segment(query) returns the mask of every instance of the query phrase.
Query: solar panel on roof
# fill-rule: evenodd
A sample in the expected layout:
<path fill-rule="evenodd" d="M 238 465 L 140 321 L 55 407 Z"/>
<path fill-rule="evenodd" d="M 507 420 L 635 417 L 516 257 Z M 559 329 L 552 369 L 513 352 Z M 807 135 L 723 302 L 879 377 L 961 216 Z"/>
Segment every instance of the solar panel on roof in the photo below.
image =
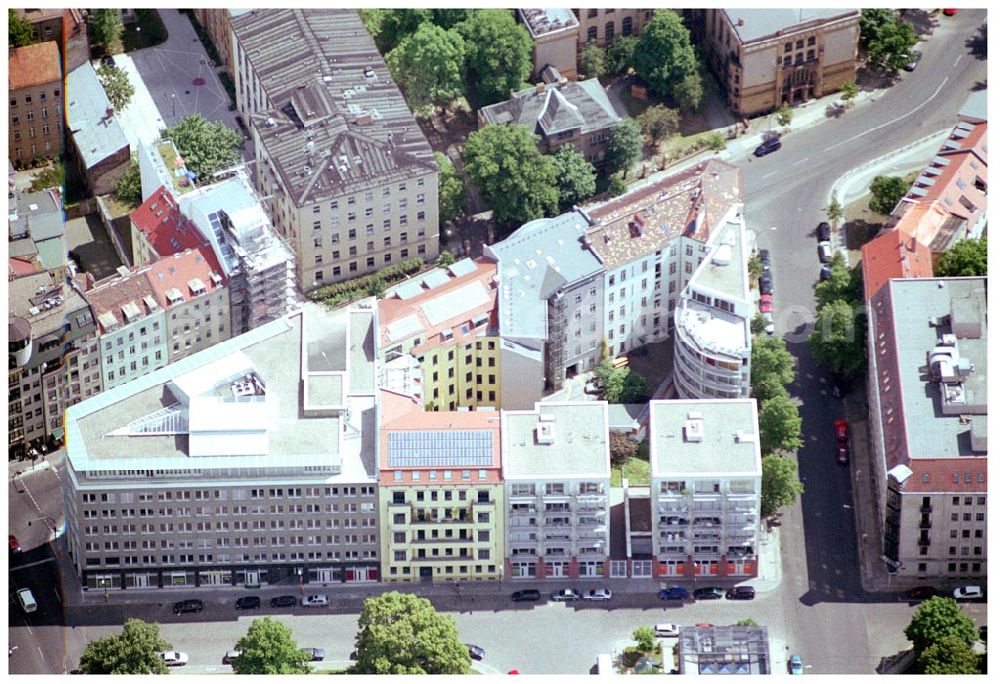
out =
<path fill-rule="evenodd" d="M 404 339 L 421 331 L 423 327 L 419 319 L 416 315 L 411 315 L 386 325 L 386 330 L 389 336 L 390 341 L 393 342 Z"/>
<path fill-rule="evenodd" d="M 422 280 L 423 285 L 428 288 L 433 288 L 448 283 L 449 279 L 446 272 L 442 269 L 436 269 L 426 274 Z"/>
<path fill-rule="evenodd" d="M 463 466 L 482 467 L 491 465 L 493 461 L 492 440 L 492 432 L 487 430 L 450 430 L 446 431 L 397 431 L 388 433 L 388 464 L 390 468 L 407 467 L 459 467 Z"/>
<path fill-rule="evenodd" d="M 406 300 L 418 296 L 424 292 L 424 291 L 419 282 L 411 280 L 402 284 L 395 289 L 394 294 L 401 299 Z"/>
<path fill-rule="evenodd" d="M 437 325 L 447 320 L 458 316 L 465 312 L 485 304 L 489 301 L 489 297 L 480 281 L 475 280 L 466 285 L 437 297 L 420 305 L 422 311 L 432 325 Z"/>
<path fill-rule="evenodd" d="M 454 277 L 459 277 L 472 273 L 476 270 L 475 262 L 470 258 L 467 257 L 452 264 L 448 267 L 448 271 L 450 271 Z"/>

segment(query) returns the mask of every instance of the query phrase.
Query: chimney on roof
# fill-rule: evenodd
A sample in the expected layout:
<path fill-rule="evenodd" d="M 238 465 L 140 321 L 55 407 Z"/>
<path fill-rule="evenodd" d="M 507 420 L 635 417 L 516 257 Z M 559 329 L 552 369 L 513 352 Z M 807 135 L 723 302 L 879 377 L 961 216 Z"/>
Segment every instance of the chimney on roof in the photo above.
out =
<path fill-rule="evenodd" d="M 744 26 L 745 22 L 742 18 L 738 18 L 736 22 L 736 26 L 740 27 Z"/>

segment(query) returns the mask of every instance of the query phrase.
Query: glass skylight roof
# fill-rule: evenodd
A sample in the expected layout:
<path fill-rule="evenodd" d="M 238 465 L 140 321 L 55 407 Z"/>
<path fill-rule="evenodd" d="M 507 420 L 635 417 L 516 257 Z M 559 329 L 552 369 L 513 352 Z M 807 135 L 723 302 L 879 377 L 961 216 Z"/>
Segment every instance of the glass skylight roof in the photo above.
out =
<path fill-rule="evenodd" d="M 487 430 L 448 431 L 392 431 L 388 433 L 388 464 L 390 468 L 409 467 L 486 467 L 493 463 L 492 432 Z"/>

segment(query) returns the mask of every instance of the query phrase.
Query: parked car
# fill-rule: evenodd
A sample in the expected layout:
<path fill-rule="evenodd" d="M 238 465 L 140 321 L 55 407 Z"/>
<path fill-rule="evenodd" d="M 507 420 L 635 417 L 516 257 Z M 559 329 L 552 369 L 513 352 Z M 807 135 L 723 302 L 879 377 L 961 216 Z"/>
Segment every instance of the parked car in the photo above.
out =
<path fill-rule="evenodd" d="M 535 589 L 528 589 L 514 592 L 511 596 L 511 599 L 516 602 L 529 601 L 538 601 L 541 597 L 540 592 Z"/>
<path fill-rule="evenodd" d="M 823 263 L 828 263 L 832 260 L 833 254 L 831 245 L 829 241 L 824 240 L 818 243 L 817 250 L 819 260 Z"/>
<path fill-rule="evenodd" d="M 938 594 L 937 590 L 933 587 L 929 586 L 919 586 L 910 590 L 907 594 L 910 599 L 917 600 L 923 600 L 931 598 Z"/>
<path fill-rule="evenodd" d="M 829 241 L 831 236 L 831 227 L 829 223 L 824 221 L 818 224 L 816 230 L 817 241 L 820 242 L 825 241 Z"/>
<path fill-rule="evenodd" d="M 957 9 L 953 8 L 947 8 L 942 10 L 943 14 L 946 16 L 953 16 L 957 13 Z"/>
<path fill-rule="evenodd" d="M 231 664 L 233 660 L 237 658 L 241 655 L 241 651 L 237 649 L 232 649 L 227 651 L 222 660 L 223 664 Z"/>
<path fill-rule="evenodd" d="M 755 598 L 755 589 L 750 586 L 739 586 L 729 589 L 725 594 L 725 598 L 731 600 L 751 600 Z"/>
<path fill-rule="evenodd" d="M 169 667 L 181 666 L 186 665 L 189 661 L 189 657 L 186 653 L 174 651 L 167 651 L 159 653 L 165 664 Z"/>
<path fill-rule="evenodd" d="M 915 69 L 922 56 L 921 51 L 917 50 L 912 50 L 910 53 L 910 60 L 903 67 L 904 70 L 908 72 L 913 72 Z"/>
<path fill-rule="evenodd" d="M 463 644 L 467 647 L 469 654 L 470 658 L 477 660 L 482 660 L 485 656 L 485 649 L 477 645 L 473 644 Z"/>
<path fill-rule="evenodd" d="M 759 304 L 759 308 L 761 313 L 768 313 L 773 311 L 773 295 L 769 294 L 762 294 L 760 298 Z"/>
<path fill-rule="evenodd" d="M 846 420 L 838 419 L 834 421 L 835 438 L 839 442 L 847 442 L 849 439 L 849 425 Z"/>
<path fill-rule="evenodd" d="M 839 442 L 837 445 L 837 459 L 838 463 L 843 464 L 848 463 L 849 459 L 849 448 L 847 442 Z"/>
<path fill-rule="evenodd" d="M 329 604 L 328 597 L 323 594 L 319 594 L 315 595 L 304 596 L 302 600 L 302 607 L 327 607 Z"/>
<path fill-rule="evenodd" d="M 696 627 L 708 628 L 716 626 L 712 623 L 706 622 L 700 622 L 695 624 Z"/>
<path fill-rule="evenodd" d="M 271 607 L 293 607 L 297 605 L 298 601 L 295 596 L 289 595 L 285 595 L 272 598 L 270 602 Z"/>
<path fill-rule="evenodd" d="M 593 601 L 607 601 L 612 599 L 612 592 L 605 588 L 599 588 L 597 589 L 593 589 L 589 591 L 583 596 L 584 600 Z"/>
<path fill-rule="evenodd" d="M 550 594 L 553 601 L 572 601 L 580 599 L 581 597 L 579 593 L 573 589 L 569 588 L 566 588 Z"/>
<path fill-rule="evenodd" d="M 18 554 L 22 552 L 22 550 L 18 540 L 15 535 L 9 535 L 9 549 L 10 553 Z"/>
<path fill-rule="evenodd" d="M 967 585 L 967 586 L 956 588 L 953 592 L 953 597 L 957 600 L 966 600 L 981 599 L 983 596 L 982 588 L 977 585 Z"/>
<path fill-rule="evenodd" d="M 828 280 L 832 277 L 832 268 L 828 265 L 824 264 L 821 268 L 819 277 L 821 282 Z"/>
<path fill-rule="evenodd" d="M 792 655 L 789 660 L 789 670 L 790 674 L 795 675 L 803 675 L 803 666 L 801 656 L 797 655 Z"/>
<path fill-rule="evenodd" d="M 773 294 L 773 281 L 771 277 L 770 272 L 766 272 L 759 277 L 758 284 L 761 294 Z"/>
<path fill-rule="evenodd" d="M 114 68 L 116 67 L 116 63 L 112 55 L 106 55 L 101 58 L 100 62 L 102 67 L 105 66 L 109 67 Z"/>
<path fill-rule="evenodd" d="M 595 378 L 590 380 L 585 384 L 584 391 L 586 394 L 597 395 L 601 394 L 603 391 L 603 387 L 598 379 Z"/>
<path fill-rule="evenodd" d="M 236 603 L 236 610 L 256 609 L 260 608 L 261 602 L 260 597 L 256 596 L 245 596 L 238 599 Z"/>
<path fill-rule="evenodd" d="M 709 600 L 722 599 L 725 594 L 723 589 L 716 587 L 703 587 L 695 590 L 693 595 L 694 595 L 695 600 Z"/>
<path fill-rule="evenodd" d="M 782 144 L 778 137 L 774 137 L 765 141 L 754 150 L 754 156 L 759 158 L 776 151 L 781 148 Z"/>
<path fill-rule="evenodd" d="M 658 594 L 659 599 L 667 601 L 687 600 L 689 597 L 689 593 L 687 589 L 677 586 L 669 587 L 665 589 L 661 589 Z"/>
<path fill-rule="evenodd" d="M 321 648 L 314 648 L 308 647 L 302 649 L 309 657 L 310 661 L 320 661 L 324 660 L 325 656 L 325 650 Z"/>
<path fill-rule="evenodd" d="M 769 335 L 773 335 L 775 331 L 772 312 L 766 312 L 762 314 L 762 316 L 765 322 L 765 332 Z"/>
<path fill-rule="evenodd" d="M 679 629 L 678 625 L 671 623 L 659 623 L 654 625 L 654 632 L 657 637 L 666 637 L 666 638 L 679 636 Z"/>
<path fill-rule="evenodd" d="M 765 249 L 759 249 L 758 255 L 762 270 L 766 272 L 771 270 L 771 262 L 769 250 Z"/>
<path fill-rule="evenodd" d="M 190 599 L 176 602 L 173 607 L 173 612 L 177 615 L 184 613 L 194 613 L 201 612 L 204 608 L 203 602 L 198 599 Z"/>

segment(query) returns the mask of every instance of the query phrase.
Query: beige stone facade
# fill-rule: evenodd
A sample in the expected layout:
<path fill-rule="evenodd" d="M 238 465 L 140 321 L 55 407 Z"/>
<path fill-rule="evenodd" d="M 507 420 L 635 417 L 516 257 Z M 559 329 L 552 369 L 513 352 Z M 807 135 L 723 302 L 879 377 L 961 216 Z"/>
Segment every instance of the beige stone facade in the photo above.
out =
<path fill-rule="evenodd" d="M 38 157 L 57 159 L 63 152 L 62 93 L 63 88 L 61 63 L 57 43 L 53 40 L 10 50 L 8 68 L 9 98 L 9 159 L 16 165 L 24 164 Z"/>
<path fill-rule="evenodd" d="M 578 44 L 583 45 L 591 41 L 602 47 L 606 47 L 619 37 L 636 36 L 641 33 L 643 27 L 652 17 L 654 9 L 627 9 L 623 8 L 609 9 L 591 9 L 573 9 L 579 21 Z"/>

